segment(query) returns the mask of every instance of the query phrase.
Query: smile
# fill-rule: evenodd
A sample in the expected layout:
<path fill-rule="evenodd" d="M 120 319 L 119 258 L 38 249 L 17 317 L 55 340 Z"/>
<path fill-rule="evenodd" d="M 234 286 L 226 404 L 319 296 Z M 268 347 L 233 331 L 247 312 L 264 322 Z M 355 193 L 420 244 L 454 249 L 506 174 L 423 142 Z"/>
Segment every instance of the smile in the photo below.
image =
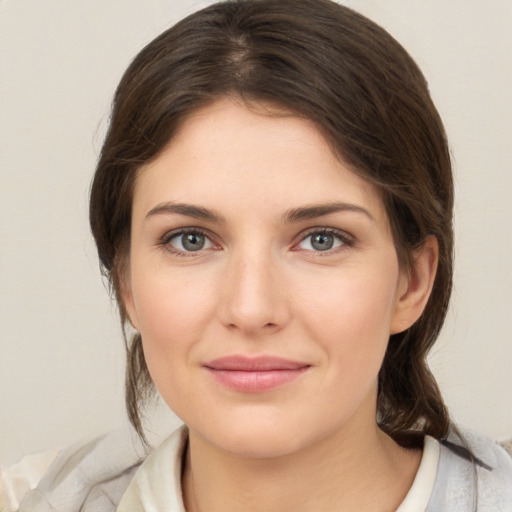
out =
<path fill-rule="evenodd" d="M 267 356 L 252 358 L 241 356 L 230 356 L 211 361 L 203 365 L 216 381 L 228 388 L 239 392 L 256 393 L 270 390 L 293 381 L 309 369 L 311 365 L 306 363 Z"/>

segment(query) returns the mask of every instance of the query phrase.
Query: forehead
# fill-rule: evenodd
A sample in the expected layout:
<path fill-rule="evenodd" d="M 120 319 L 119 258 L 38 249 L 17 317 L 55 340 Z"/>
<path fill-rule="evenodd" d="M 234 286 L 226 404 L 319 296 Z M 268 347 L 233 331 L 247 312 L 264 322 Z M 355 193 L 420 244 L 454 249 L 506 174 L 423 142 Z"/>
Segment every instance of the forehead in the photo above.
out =
<path fill-rule="evenodd" d="M 372 210 L 376 217 L 386 217 L 380 195 L 375 187 L 351 171 L 345 163 L 335 156 L 330 146 L 313 122 L 296 116 L 284 110 L 265 103 L 252 103 L 248 105 L 240 100 L 224 98 L 194 112 L 185 120 L 176 134 L 156 159 L 141 168 L 137 178 L 134 199 L 134 209 L 147 211 L 162 201 L 186 201 L 217 209 L 235 210 L 244 204 L 266 205 L 265 211 L 292 208 L 304 204 L 344 201 L 360 205 Z"/>

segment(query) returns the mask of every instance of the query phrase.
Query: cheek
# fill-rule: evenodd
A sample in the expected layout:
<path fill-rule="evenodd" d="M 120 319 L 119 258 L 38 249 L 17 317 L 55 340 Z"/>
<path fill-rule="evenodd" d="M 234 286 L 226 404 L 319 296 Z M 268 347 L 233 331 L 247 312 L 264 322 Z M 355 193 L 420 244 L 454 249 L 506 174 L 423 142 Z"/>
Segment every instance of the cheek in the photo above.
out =
<path fill-rule="evenodd" d="M 160 375 L 173 376 L 182 370 L 196 341 L 200 339 L 211 317 L 213 309 L 211 288 L 206 279 L 196 279 L 192 281 L 179 272 L 170 273 L 167 269 L 160 272 L 132 272 L 143 277 L 139 282 L 136 278 L 132 282 L 133 295 L 139 323 L 139 328 L 142 335 L 145 356 L 148 367 L 157 387 Z"/>
<path fill-rule="evenodd" d="M 389 340 L 391 321 L 396 301 L 396 284 L 399 272 L 392 272 L 392 265 L 387 272 L 372 272 L 368 268 L 366 272 L 346 271 L 334 276 L 316 288 L 318 292 L 308 294 L 307 307 L 302 309 L 301 314 L 302 321 L 310 336 L 322 345 L 324 354 L 329 364 L 332 380 L 342 379 L 352 386 L 358 386 L 369 379 L 376 379 Z M 298 302 L 307 303 L 298 297 Z"/>
<path fill-rule="evenodd" d="M 396 303 L 398 272 L 371 272 L 371 268 L 361 272 L 348 269 L 328 276 L 323 282 L 310 283 L 302 292 L 296 303 L 306 305 L 302 313 L 322 323 L 329 329 L 340 329 L 363 333 L 374 330 L 389 333 L 391 319 Z"/>

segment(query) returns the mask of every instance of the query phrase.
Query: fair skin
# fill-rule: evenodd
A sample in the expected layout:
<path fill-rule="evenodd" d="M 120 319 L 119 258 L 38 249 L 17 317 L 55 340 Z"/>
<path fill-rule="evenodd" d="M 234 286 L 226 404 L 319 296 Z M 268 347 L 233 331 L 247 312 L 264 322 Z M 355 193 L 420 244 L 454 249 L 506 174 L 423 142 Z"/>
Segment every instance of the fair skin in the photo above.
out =
<path fill-rule="evenodd" d="M 416 264 L 410 273 L 401 271 L 384 206 L 375 188 L 353 173 L 335 157 L 323 137 L 311 122 L 289 115 L 269 115 L 270 106 L 250 105 L 227 97 L 197 111 L 187 119 L 165 150 L 139 172 L 134 194 L 130 253 L 123 290 L 124 303 L 133 326 L 142 333 L 145 356 L 152 379 L 165 401 L 189 427 L 189 445 L 183 478 L 184 501 L 188 512 L 269 511 L 394 511 L 405 496 L 418 469 L 421 452 L 402 449 L 378 428 L 376 421 L 377 378 L 390 334 L 405 330 L 421 315 L 431 289 L 437 261 L 437 243 L 430 237 L 416 256 Z M 288 368 L 220 368 L 227 358 L 251 366 L 256 359 L 287 362 Z"/>

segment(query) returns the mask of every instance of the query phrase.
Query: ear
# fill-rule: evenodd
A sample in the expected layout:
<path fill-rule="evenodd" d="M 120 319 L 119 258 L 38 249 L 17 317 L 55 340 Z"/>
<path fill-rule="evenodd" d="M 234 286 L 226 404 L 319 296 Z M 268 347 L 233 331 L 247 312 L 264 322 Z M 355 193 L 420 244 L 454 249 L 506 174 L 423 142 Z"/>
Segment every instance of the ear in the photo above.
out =
<path fill-rule="evenodd" d="M 437 269 L 438 261 L 438 241 L 433 235 L 429 235 L 426 239 L 423 245 L 415 252 L 412 267 L 409 273 L 403 273 L 400 279 L 398 297 L 391 323 L 391 334 L 396 334 L 404 331 L 413 325 L 423 312 L 431 293 Z"/>
<path fill-rule="evenodd" d="M 123 307 L 128 320 L 134 329 L 140 332 L 138 319 L 133 295 L 129 262 L 125 262 L 119 278 L 120 293 Z"/>

